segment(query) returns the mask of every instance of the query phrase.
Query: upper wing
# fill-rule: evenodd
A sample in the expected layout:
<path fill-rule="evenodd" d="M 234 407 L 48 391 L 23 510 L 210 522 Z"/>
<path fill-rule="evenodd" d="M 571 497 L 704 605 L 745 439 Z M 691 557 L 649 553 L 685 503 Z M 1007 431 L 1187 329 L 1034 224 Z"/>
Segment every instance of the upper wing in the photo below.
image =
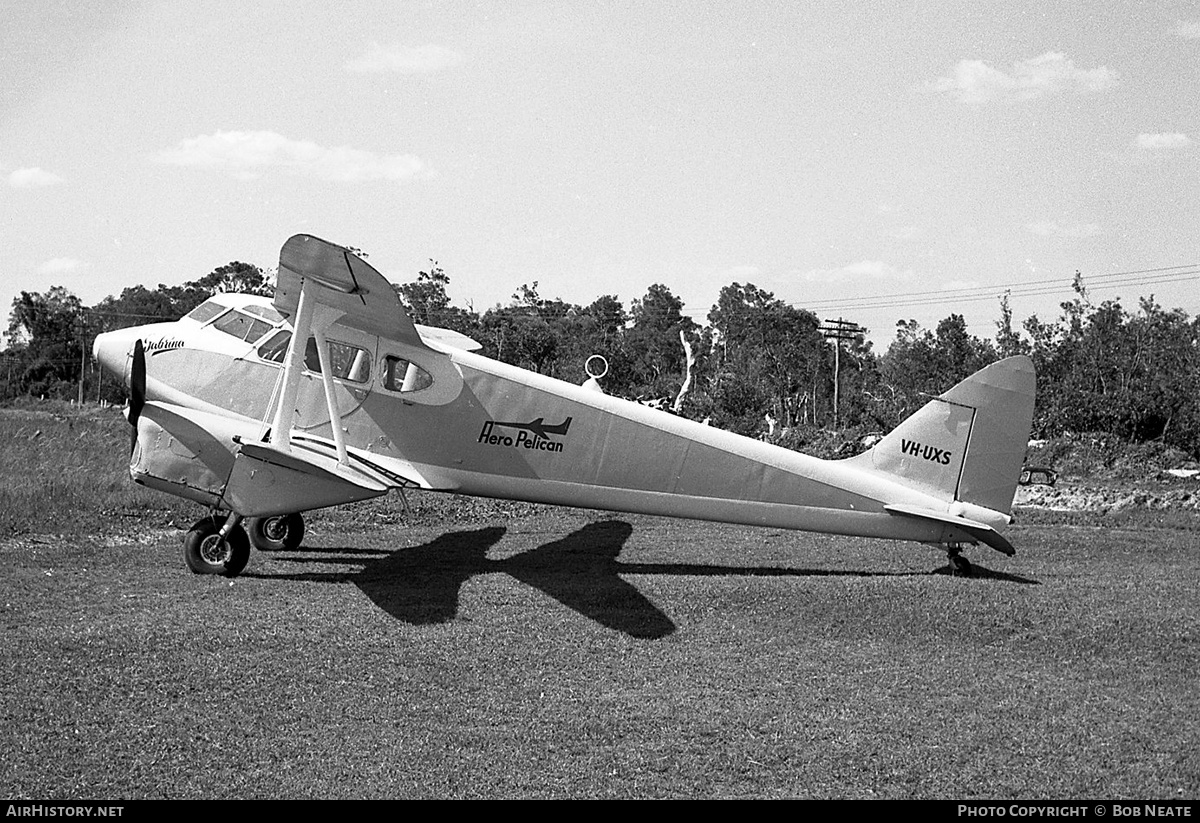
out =
<path fill-rule="evenodd" d="M 337 322 L 374 335 L 424 347 L 421 338 L 404 309 L 393 286 L 369 264 L 345 248 L 306 234 L 299 234 L 290 238 L 282 247 L 274 300 L 275 307 L 286 316 L 294 318 L 298 310 L 302 281 L 319 284 L 319 302 L 344 312 Z"/>

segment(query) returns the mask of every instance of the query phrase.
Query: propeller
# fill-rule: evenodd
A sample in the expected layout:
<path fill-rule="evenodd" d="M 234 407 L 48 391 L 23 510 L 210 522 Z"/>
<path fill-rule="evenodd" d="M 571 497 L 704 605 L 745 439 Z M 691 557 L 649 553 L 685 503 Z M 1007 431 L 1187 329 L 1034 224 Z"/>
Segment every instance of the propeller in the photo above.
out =
<path fill-rule="evenodd" d="M 130 453 L 132 454 L 137 442 L 138 426 L 138 421 L 146 401 L 146 366 L 144 349 L 142 341 L 139 337 L 135 342 L 132 354 L 132 359 L 129 378 L 129 398 L 127 414 L 127 418 L 132 428 Z"/>

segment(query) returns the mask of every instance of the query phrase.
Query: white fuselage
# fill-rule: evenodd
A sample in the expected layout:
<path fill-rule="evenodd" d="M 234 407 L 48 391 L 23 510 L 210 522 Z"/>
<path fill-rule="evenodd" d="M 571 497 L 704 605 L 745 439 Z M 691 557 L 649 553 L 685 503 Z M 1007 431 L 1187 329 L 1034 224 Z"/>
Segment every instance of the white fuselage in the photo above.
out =
<path fill-rule="evenodd" d="M 463 494 L 823 532 L 945 543 L 961 538 L 947 525 L 888 513 L 887 505 L 950 513 L 999 529 L 1008 522 L 1007 514 L 915 488 L 858 460 L 826 461 L 720 430 L 599 392 L 517 368 L 450 345 L 436 330 L 420 329 L 425 346 L 415 346 L 335 324 L 327 331 L 332 357 L 331 403 L 314 359 L 305 368 L 296 393 L 292 438 L 329 452 L 336 428 L 353 459 L 392 485 L 410 484 Z M 238 449 L 229 432 L 244 440 L 261 440 L 268 431 L 279 395 L 283 368 L 280 350 L 292 328 L 267 299 L 223 294 L 206 310 L 175 322 L 122 330 L 98 336 L 94 352 L 106 370 L 128 379 L 129 351 L 137 338 L 145 349 L 147 400 L 228 422 L 206 428 L 228 428 L 218 438 L 233 453 Z M 226 455 L 184 485 L 166 477 L 156 486 L 206 502 L 219 499 Z"/>

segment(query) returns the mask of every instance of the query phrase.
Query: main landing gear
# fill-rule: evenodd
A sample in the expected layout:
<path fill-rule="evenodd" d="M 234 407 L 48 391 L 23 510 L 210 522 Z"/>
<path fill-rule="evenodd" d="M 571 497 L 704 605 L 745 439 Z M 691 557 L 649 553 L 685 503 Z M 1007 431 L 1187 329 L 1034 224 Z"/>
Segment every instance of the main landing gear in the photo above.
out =
<path fill-rule="evenodd" d="M 213 513 L 196 522 L 184 536 L 184 556 L 189 569 L 198 574 L 214 574 L 232 578 L 241 573 L 248 563 L 251 544 L 263 551 L 293 550 L 299 547 L 304 537 L 304 522 L 300 513 L 268 517 L 254 517 L 245 520 L 246 528 L 242 527 L 243 517 L 235 513 L 227 515 Z"/>
<path fill-rule="evenodd" d="M 301 513 L 264 517 L 252 517 L 247 519 L 247 527 L 250 539 L 255 548 L 264 551 L 290 551 L 299 548 L 304 538 L 305 528 Z"/>
<path fill-rule="evenodd" d="M 240 526 L 241 516 L 236 514 L 226 515 L 212 514 L 196 522 L 184 537 L 184 556 L 189 569 L 198 574 L 216 574 L 228 577 L 235 577 L 243 570 L 248 562 L 250 553 L 250 541 L 244 529 Z"/>

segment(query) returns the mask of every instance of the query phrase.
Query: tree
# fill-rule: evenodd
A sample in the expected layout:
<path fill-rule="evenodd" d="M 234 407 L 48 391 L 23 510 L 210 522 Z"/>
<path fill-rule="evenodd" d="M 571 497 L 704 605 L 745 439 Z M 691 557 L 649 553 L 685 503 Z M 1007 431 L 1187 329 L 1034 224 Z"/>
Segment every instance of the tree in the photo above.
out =
<path fill-rule="evenodd" d="M 10 383 L 6 394 L 28 394 L 69 398 L 75 395 L 80 374 L 81 358 L 86 350 L 89 328 L 83 305 L 77 296 L 60 286 L 54 286 L 45 293 L 23 292 L 13 300 L 8 328 L 10 366 L 16 369 L 6 370 L 5 379 Z"/>
<path fill-rule="evenodd" d="M 686 356 L 678 334 L 695 335 L 696 323 L 682 314 L 683 302 L 663 284 L 650 285 L 645 297 L 631 302 L 632 325 L 625 334 L 625 349 L 628 359 L 628 392 L 634 396 L 654 399 L 675 397 L 684 381 L 686 373 Z"/>
<path fill-rule="evenodd" d="M 583 314 L 593 319 L 595 335 L 606 344 L 621 338 L 624 332 L 629 318 L 624 309 L 623 305 L 615 295 L 605 295 L 598 298 L 582 310 Z"/>
<path fill-rule="evenodd" d="M 200 279 L 185 284 L 184 288 L 206 293 L 204 299 L 214 294 L 228 292 L 272 296 L 273 290 L 264 271 L 258 266 L 237 261 L 233 261 L 215 269 Z"/>
<path fill-rule="evenodd" d="M 582 382 L 586 379 L 585 364 L 592 355 L 602 356 L 608 364 L 608 371 L 601 383 L 605 391 L 613 394 L 624 395 L 628 392 L 630 371 L 624 337 L 627 317 L 623 306 L 615 296 L 605 295 L 583 308 L 572 307 L 552 321 L 558 334 L 554 373 L 558 378 L 574 382 Z"/>
<path fill-rule="evenodd" d="M 108 296 L 91 308 L 90 313 L 95 319 L 100 329 L 106 331 L 160 321 L 166 322 L 176 320 L 186 313 L 171 295 L 171 288 L 160 284 L 157 290 L 152 291 L 141 285 L 125 288 L 118 297 Z"/>
<path fill-rule="evenodd" d="M 1007 290 L 1000 300 L 1001 317 L 997 322 L 996 346 L 999 357 L 1004 358 L 1021 354 L 1028 354 L 1030 348 L 1013 326 L 1013 316 L 1009 301 L 1009 294 Z"/>
<path fill-rule="evenodd" d="M 1151 296 L 1140 300 L 1139 313 L 1128 321 L 1132 345 L 1130 396 L 1134 402 L 1131 418 L 1132 436 L 1141 440 L 1160 438 L 1195 455 L 1200 454 L 1200 317 L 1191 322 L 1181 309 L 1165 310 Z"/>
<path fill-rule="evenodd" d="M 823 391 L 818 385 L 818 377 L 823 371 L 824 347 L 817 317 L 810 312 L 798 309 L 775 298 L 773 294 L 750 284 L 742 285 L 735 282 L 723 288 L 708 316 L 716 343 L 711 373 L 712 385 L 710 390 L 715 400 L 714 421 L 722 425 L 726 419 L 743 421 L 738 425 L 745 429 L 748 411 L 746 405 L 754 394 L 739 386 L 745 383 L 754 386 L 762 406 L 757 412 L 757 428 L 761 428 L 767 413 L 784 427 L 815 421 L 812 398 Z M 733 389 L 726 390 L 724 383 L 734 383 Z"/>
<path fill-rule="evenodd" d="M 431 259 L 429 271 L 420 271 L 415 282 L 393 286 L 414 323 L 452 330 L 473 338 L 479 333 L 479 321 L 476 315 L 463 309 L 451 306 L 447 290 L 451 280 L 435 259 Z"/>
<path fill-rule="evenodd" d="M 551 301 L 543 300 L 538 293 L 538 281 L 520 286 L 508 307 L 495 306 L 482 317 L 481 324 L 485 354 L 539 373 L 554 374 L 561 332 L 559 320 L 575 307 L 569 307 L 560 300 Z"/>
<path fill-rule="evenodd" d="M 996 351 L 989 342 L 970 335 L 963 316 L 952 314 L 939 322 L 935 332 L 925 330 L 914 320 L 898 321 L 896 337 L 880 361 L 880 373 L 883 383 L 895 391 L 901 419 L 923 405 L 928 396 L 935 396 L 997 359 Z"/>
<path fill-rule="evenodd" d="M 1024 324 L 1032 339 L 1032 354 L 1038 373 L 1038 405 L 1034 431 L 1046 437 L 1072 432 L 1108 432 L 1138 442 L 1161 439 L 1193 454 L 1200 454 L 1200 410 L 1197 399 L 1200 382 L 1200 354 L 1197 350 L 1197 322 L 1189 321 L 1183 310 L 1166 311 L 1151 298 L 1141 299 L 1139 313 L 1131 317 L 1117 300 L 1108 300 L 1098 306 L 1091 304 L 1078 281 L 1075 300 L 1062 304 L 1063 315 L 1056 324 L 1043 324 L 1034 315 Z"/>
<path fill-rule="evenodd" d="M 394 286 L 413 322 L 433 325 L 436 318 L 450 306 L 450 299 L 446 290 L 451 279 L 438 264 L 436 260 L 430 259 L 430 271 L 420 271 L 416 282 Z"/>

